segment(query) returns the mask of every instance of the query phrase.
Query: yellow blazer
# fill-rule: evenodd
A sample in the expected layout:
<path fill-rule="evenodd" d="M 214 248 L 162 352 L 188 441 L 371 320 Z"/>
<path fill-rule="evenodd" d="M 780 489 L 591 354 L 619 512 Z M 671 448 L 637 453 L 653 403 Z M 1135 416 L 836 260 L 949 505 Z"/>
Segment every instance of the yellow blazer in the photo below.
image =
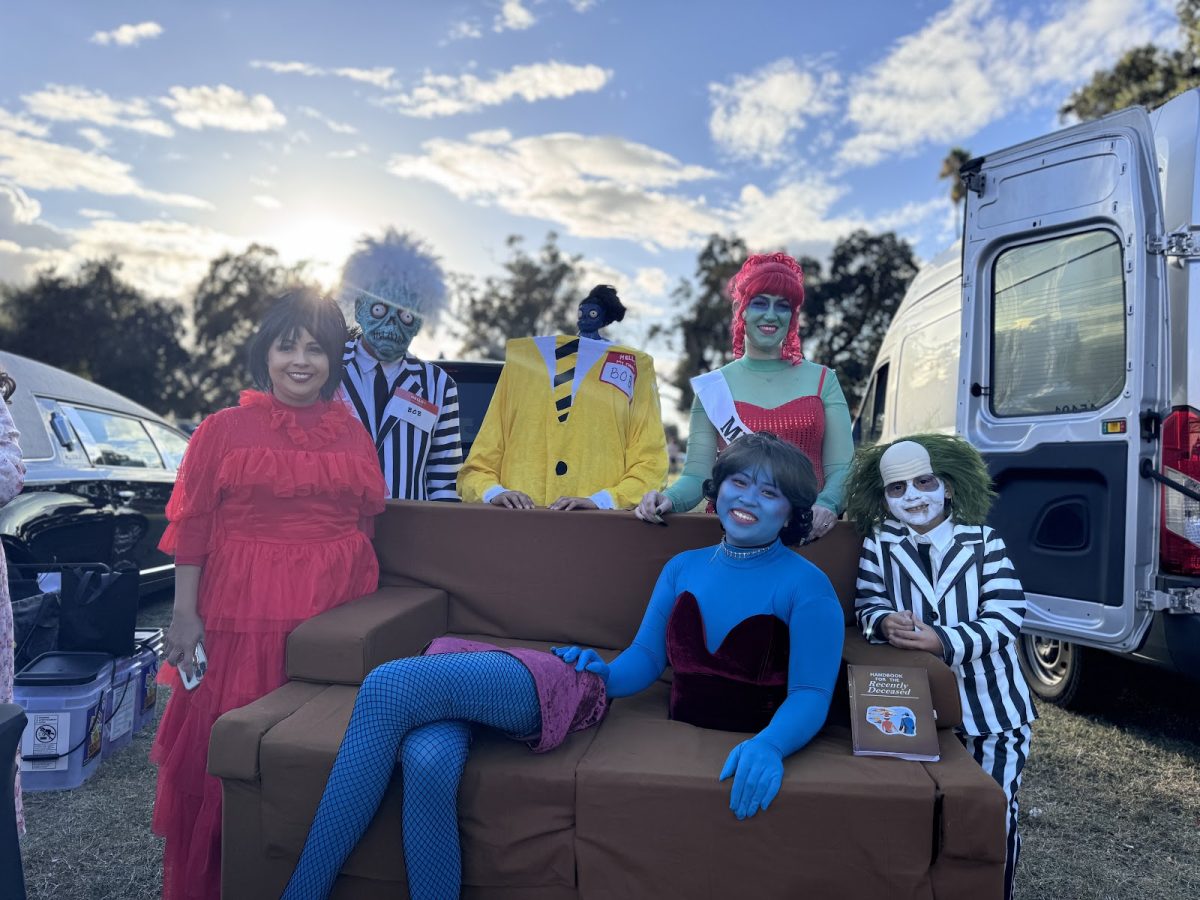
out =
<path fill-rule="evenodd" d="M 648 490 L 662 488 L 668 465 L 653 358 L 626 346 L 581 338 L 572 405 L 566 422 L 559 422 L 552 391 L 554 336 L 509 340 L 505 365 L 479 432 L 459 476 L 458 485 L 463 501 L 482 502 L 493 488 L 526 492 L 537 506 L 546 506 L 562 496 L 591 497 L 600 508 L 633 508 Z M 629 355 L 636 371 L 630 397 L 619 385 L 627 383 Z"/>

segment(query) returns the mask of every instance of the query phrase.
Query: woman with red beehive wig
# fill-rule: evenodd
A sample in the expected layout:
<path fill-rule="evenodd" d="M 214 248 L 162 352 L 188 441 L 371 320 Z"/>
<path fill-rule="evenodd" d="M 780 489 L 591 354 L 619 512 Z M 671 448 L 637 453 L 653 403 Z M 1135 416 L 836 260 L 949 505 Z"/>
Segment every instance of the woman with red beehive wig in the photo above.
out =
<path fill-rule="evenodd" d="M 785 253 L 751 255 L 727 287 L 734 307 L 731 326 L 734 362 L 691 379 L 694 395 L 686 460 L 681 477 L 664 492 L 648 491 L 634 513 L 647 522 L 661 522 L 663 514 L 688 511 L 703 500 L 703 484 L 719 452 L 739 435 L 769 430 L 797 446 L 812 461 L 820 491 L 813 509 L 814 519 L 810 540 L 828 534 L 843 507 L 843 484 L 854 451 L 848 407 L 835 372 L 803 357 L 798 329 L 800 311 L 804 302 L 804 276 L 800 265 Z"/>

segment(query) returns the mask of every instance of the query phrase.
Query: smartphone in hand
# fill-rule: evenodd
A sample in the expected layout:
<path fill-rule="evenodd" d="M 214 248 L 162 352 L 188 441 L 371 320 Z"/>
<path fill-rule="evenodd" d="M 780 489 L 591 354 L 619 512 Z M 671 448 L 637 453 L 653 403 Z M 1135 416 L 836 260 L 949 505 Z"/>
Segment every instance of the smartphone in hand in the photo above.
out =
<path fill-rule="evenodd" d="M 197 644 L 194 652 L 192 672 L 190 676 L 180 668 L 181 681 L 185 689 L 190 691 L 199 685 L 205 673 L 207 666 L 207 658 L 202 644 Z"/>

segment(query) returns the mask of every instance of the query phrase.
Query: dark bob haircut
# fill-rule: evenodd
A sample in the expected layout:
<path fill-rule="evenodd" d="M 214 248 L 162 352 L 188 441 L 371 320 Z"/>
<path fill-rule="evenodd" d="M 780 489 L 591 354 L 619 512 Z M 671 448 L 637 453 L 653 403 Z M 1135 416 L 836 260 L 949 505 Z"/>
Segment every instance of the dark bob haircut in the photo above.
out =
<path fill-rule="evenodd" d="M 322 348 L 329 359 L 329 377 L 319 392 L 322 398 L 329 401 L 339 387 L 343 369 L 342 358 L 347 338 L 347 327 L 344 315 L 333 300 L 322 296 L 310 288 L 296 288 L 283 294 L 270 306 L 248 346 L 248 367 L 256 387 L 269 393 L 272 387 L 268 366 L 268 352 L 279 338 L 294 340 L 302 329 L 307 330 Z"/>
<path fill-rule="evenodd" d="M 784 545 L 799 545 L 808 535 L 812 525 L 812 507 L 818 494 L 817 483 L 812 464 L 806 455 L 793 445 L 769 432 L 758 432 L 744 435 L 734 440 L 717 458 L 712 476 L 704 485 L 705 497 L 715 503 L 719 487 L 726 478 L 738 472 L 747 471 L 753 472 L 767 466 L 772 473 L 776 486 L 793 508 L 790 520 L 779 533 Z"/>
<path fill-rule="evenodd" d="M 615 286 L 602 284 L 594 286 L 589 294 L 580 304 L 590 302 L 600 305 L 604 311 L 604 319 L 601 328 L 615 322 L 621 322 L 625 316 L 626 308 L 620 300 Z"/>

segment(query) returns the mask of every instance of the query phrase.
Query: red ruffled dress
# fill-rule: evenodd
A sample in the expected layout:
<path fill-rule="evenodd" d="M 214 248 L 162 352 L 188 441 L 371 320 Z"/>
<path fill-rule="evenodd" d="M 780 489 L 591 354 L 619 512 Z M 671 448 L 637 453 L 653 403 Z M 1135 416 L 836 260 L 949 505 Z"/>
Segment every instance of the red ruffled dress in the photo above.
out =
<path fill-rule="evenodd" d="M 243 392 L 239 406 L 208 416 L 192 438 L 167 510 L 170 524 L 159 546 L 180 564 L 202 566 L 197 608 L 204 624 L 208 669 L 199 687 L 189 692 L 182 688 L 177 670 L 166 666 L 159 680 L 173 688 L 150 754 L 159 771 L 152 830 L 165 838 L 163 898 L 219 898 L 221 791 L 219 780 L 206 772 L 210 730 L 219 715 L 250 703 L 285 683 L 286 636 L 302 621 L 378 588 L 378 563 L 371 543 L 372 517 L 383 511 L 386 489 L 372 440 L 342 402 L 320 402 L 306 408 L 290 407 L 261 392 Z"/>

